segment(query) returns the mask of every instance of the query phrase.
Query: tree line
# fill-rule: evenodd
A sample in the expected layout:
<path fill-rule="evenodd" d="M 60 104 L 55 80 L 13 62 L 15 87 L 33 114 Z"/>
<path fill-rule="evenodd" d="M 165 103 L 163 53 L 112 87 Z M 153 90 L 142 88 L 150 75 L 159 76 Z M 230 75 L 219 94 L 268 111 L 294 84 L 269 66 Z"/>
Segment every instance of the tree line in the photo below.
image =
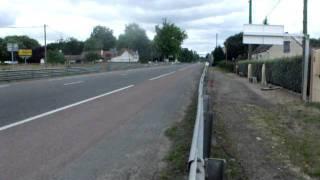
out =
<path fill-rule="evenodd" d="M 50 43 L 47 45 L 48 53 L 48 62 L 53 63 L 64 63 L 64 55 L 79 55 L 85 52 L 89 53 L 87 59 L 92 59 L 99 58 L 99 51 L 102 50 L 108 51 L 114 49 L 120 50 L 125 48 L 130 49 L 139 53 L 140 60 L 143 64 L 149 61 L 163 61 L 166 59 L 173 60 L 177 59 L 181 62 L 191 62 L 199 60 L 199 55 L 194 51 L 180 47 L 187 36 L 186 32 L 176 25 L 165 20 L 164 20 L 162 24 L 154 26 L 156 34 L 152 41 L 150 40 L 147 35 L 145 30 L 135 23 L 126 25 L 124 33 L 117 38 L 113 35 L 113 30 L 107 27 L 98 25 L 94 27 L 89 37 L 84 41 L 82 41 L 72 37 L 67 39 L 61 39 L 56 42 Z M 33 57 L 30 58 L 30 62 L 43 57 L 43 47 L 35 40 L 26 36 L 8 36 L 4 38 L 0 38 L 0 61 L 9 60 L 11 54 L 7 51 L 6 46 L 7 42 L 18 43 L 20 48 L 33 49 Z"/>

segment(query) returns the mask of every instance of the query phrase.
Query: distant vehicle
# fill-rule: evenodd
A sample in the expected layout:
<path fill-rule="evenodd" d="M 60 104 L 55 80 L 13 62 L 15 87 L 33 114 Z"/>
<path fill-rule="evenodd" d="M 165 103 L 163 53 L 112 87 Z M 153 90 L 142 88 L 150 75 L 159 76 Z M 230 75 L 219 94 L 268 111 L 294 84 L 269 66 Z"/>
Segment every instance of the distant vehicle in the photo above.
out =
<path fill-rule="evenodd" d="M 18 64 L 18 61 L 4 61 L 4 64 Z"/>

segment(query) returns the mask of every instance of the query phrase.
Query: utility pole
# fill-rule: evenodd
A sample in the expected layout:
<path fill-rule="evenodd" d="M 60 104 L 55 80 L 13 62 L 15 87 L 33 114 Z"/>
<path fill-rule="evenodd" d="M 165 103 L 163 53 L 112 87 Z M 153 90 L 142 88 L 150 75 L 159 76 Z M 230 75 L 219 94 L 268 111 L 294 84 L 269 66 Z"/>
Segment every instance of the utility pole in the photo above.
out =
<path fill-rule="evenodd" d="M 47 46 L 46 39 L 47 41 L 46 34 L 46 29 L 47 25 L 45 23 L 44 26 L 44 62 L 46 65 L 47 61 Z"/>
<path fill-rule="evenodd" d="M 252 24 L 252 0 L 249 0 L 249 24 Z M 248 46 L 248 59 L 251 60 L 252 58 L 252 46 L 250 43 Z"/>
<path fill-rule="evenodd" d="M 219 47 L 218 46 L 218 33 L 216 33 L 216 47 L 215 48 Z"/>
<path fill-rule="evenodd" d="M 302 91 L 302 97 L 304 101 L 307 101 L 308 99 L 308 95 L 309 77 L 309 44 L 308 25 L 308 0 L 302 0 L 304 1 L 303 8 L 303 60 L 302 67 L 303 73 L 302 80 L 303 84 Z"/>

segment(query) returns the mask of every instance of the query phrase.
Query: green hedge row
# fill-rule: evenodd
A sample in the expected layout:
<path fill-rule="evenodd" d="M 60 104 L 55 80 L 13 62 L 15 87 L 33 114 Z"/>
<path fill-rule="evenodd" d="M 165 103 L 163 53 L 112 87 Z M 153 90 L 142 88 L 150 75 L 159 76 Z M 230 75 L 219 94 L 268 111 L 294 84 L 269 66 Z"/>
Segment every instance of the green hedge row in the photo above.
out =
<path fill-rule="evenodd" d="M 262 66 L 264 62 L 266 65 L 266 76 L 267 82 L 272 84 L 277 85 L 296 92 L 301 92 L 302 82 L 302 57 L 292 57 L 294 58 L 277 59 L 265 61 L 242 61 L 238 62 L 239 72 L 247 77 L 248 65 L 250 62 L 252 65 L 252 72 L 253 76 L 258 78 L 256 79 L 261 82 L 261 76 Z"/>
<path fill-rule="evenodd" d="M 222 61 L 218 63 L 217 66 L 220 67 L 220 68 L 230 72 L 234 72 L 234 63 L 230 62 Z"/>

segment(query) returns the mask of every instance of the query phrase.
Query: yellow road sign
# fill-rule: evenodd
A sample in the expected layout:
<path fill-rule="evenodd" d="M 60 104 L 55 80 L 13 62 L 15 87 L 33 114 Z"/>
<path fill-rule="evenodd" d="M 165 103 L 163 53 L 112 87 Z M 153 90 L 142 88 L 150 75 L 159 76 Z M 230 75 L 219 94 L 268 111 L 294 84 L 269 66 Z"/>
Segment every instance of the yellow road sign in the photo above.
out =
<path fill-rule="evenodd" d="M 32 56 L 32 50 L 30 49 L 21 49 L 18 51 L 18 55 L 21 56 Z"/>

